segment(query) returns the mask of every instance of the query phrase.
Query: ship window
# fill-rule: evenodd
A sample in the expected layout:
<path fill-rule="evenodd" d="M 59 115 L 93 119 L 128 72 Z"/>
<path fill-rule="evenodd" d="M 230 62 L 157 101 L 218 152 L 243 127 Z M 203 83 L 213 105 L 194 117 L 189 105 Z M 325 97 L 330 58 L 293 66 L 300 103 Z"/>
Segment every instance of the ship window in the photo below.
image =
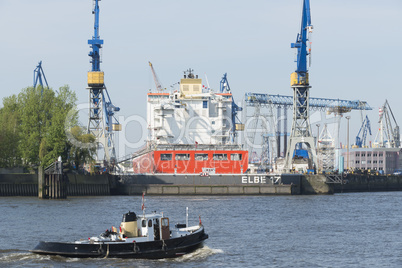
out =
<path fill-rule="evenodd" d="M 203 108 L 208 108 L 208 101 L 203 101 Z"/>
<path fill-rule="evenodd" d="M 208 159 L 208 154 L 195 154 L 195 160 L 198 161 L 207 161 Z"/>
<path fill-rule="evenodd" d="M 152 220 L 150 218 L 148 221 L 148 227 L 152 227 Z"/>
<path fill-rule="evenodd" d="M 162 218 L 162 226 L 169 226 L 169 219 L 167 218 Z"/>
<path fill-rule="evenodd" d="M 190 154 L 176 154 L 175 156 L 175 160 L 190 160 Z"/>
<path fill-rule="evenodd" d="M 231 154 L 231 160 L 234 161 L 238 161 L 242 160 L 242 154 Z"/>
<path fill-rule="evenodd" d="M 142 227 L 146 227 L 146 220 L 142 220 Z"/>
<path fill-rule="evenodd" d="M 160 160 L 163 161 L 168 161 L 172 160 L 172 154 L 161 154 L 160 156 Z"/>
<path fill-rule="evenodd" d="M 189 85 L 183 85 L 183 91 L 189 91 Z"/>
<path fill-rule="evenodd" d="M 223 160 L 227 160 L 227 154 L 213 154 L 213 160 L 217 160 L 219 161 Z"/>

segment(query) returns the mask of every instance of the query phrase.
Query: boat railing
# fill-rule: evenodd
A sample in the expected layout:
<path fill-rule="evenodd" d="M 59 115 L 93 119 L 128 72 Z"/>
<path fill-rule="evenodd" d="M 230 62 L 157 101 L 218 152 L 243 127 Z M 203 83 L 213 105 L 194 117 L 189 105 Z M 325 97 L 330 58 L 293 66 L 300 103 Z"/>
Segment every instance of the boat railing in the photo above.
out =
<path fill-rule="evenodd" d="M 177 230 L 182 231 L 189 232 L 191 233 L 201 228 L 200 227 L 199 225 L 195 225 L 197 226 L 193 226 L 184 228 L 180 228 Z"/>

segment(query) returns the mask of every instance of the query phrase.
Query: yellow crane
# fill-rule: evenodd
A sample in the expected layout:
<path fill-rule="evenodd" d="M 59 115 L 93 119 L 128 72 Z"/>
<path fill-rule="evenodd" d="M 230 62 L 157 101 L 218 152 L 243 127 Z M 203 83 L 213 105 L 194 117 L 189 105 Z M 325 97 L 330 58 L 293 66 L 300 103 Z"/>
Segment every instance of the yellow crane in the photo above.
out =
<path fill-rule="evenodd" d="M 159 81 L 159 80 L 155 72 L 155 71 L 151 62 L 149 62 L 149 65 L 151 69 L 153 76 L 153 77 L 156 87 L 157 92 L 162 92 L 164 89 Z"/>

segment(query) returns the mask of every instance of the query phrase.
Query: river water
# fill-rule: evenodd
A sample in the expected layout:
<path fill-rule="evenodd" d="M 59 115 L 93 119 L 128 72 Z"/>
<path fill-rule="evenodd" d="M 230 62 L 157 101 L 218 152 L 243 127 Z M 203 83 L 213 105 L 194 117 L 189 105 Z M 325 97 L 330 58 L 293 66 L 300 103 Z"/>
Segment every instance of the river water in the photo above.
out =
<path fill-rule="evenodd" d="M 163 213 L 170 218 L 172 224 L 179 222 L 185 224 L 185 210 L 189 206 L 189 225 L 197 225 L 199 214 L 209 237 L 201 249 L 179 258 L 164 260 L 86 259 L 40 256 L 29 252 L 39 240 L 54 241 L 72 241 L 97 235 L 113 226 L 119 226 L 123 214 L 130 210 L 140 214 L 141 196 L 72 197 L 65 200 L 40 200 L 34 197 L 0 197 L 0 267 L 248 267 L 402 267 L 402 192 L 380 192 L 305 196 L 146 196 L 147 213 L 156 210 Z"/>

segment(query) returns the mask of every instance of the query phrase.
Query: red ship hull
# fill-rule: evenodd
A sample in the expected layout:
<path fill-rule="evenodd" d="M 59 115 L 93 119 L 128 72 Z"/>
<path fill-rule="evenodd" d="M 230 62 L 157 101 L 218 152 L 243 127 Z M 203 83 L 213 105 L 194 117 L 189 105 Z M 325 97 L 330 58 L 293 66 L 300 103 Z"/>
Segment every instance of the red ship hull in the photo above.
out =
<path fill-rule="evenodd" d="M 226 174 L 242 174 L 248 169 L 248 152 L 241 150 L 162 150 L 160 151 L 152 151 L 137 157 L 133 161 L 133 171 L 137 174 L 153 173 L 182 174 L 199 174 L 203 173 Z"/>

